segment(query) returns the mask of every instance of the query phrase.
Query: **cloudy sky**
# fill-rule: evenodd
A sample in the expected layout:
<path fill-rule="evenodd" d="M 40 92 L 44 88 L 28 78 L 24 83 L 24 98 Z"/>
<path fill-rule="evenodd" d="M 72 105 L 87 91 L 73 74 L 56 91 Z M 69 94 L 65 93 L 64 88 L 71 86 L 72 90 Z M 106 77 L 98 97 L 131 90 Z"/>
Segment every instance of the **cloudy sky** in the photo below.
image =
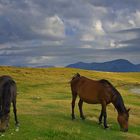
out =
<path fill-rule="evenodd" d="M 140 0 L 0 0 L 0 65 L 36 66 L 47 65 L 63 66 L 80 61 L 87 62 L 102 62 L 119 58 L 126 59 L 136 64 L 140 63 Z"/>

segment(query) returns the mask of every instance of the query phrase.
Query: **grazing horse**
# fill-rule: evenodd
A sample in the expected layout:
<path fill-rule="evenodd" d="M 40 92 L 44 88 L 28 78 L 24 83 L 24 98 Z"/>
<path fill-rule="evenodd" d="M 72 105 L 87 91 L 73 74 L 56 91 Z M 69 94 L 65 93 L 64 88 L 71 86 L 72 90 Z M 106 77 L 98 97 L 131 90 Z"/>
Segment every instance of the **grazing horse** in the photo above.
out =
<path fill-rule="evenodd" d="M 118 115 L 117 119 L 120 126 L 120 130 L 126 132 L 128 131 L 128 126 L 129 110 L 131 109 L 126 109 L 122 97 L 115 87 L 108 81 L 104 79 L 98 81 L 96 80 L 92 80 L 80 75 L 80 74 L 77 73 L 77 74 L 73 76 L 72 80 L 70 81 L 72 94 L 72 119 L 75 119 L 74 111 L 75 103 L 77 95 L 78 95 L 80 99 L 78 104 L 80 113 L 80 117 L 83 119 L 85 119 L 82 109 L 83 102 L 85 102 L 91 104 L 101 104 L 102 107 L 101 112 L 99 118 L 99 124 L 103 123 L 102 122 L 102 117 L 104 117 L 104 128 L 108 128 L 106 118 L 107 120 L 106 106 L 110 103 L 112 103 L 115 107 L 117 109 Z"/>
<path fill-rule="evenodd" d="M 3 132 L 8 128 L 10 116 L 10 111 L 11 101 L 13 104 L 13 110 L 15 118 L 16 125 L 20 124 L 18 122 L 16 111 L 16 84 L 14 80 L 9 76 L 1 76 L 0 79 L 0 132 Z"/>

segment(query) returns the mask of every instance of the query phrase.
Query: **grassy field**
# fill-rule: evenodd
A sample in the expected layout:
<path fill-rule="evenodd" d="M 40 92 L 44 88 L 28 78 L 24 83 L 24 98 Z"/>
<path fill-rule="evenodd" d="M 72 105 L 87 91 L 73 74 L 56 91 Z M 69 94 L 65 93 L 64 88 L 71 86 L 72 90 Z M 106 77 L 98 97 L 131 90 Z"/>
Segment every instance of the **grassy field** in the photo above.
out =
<path fill-rule="evenodd" d="M 140 140 L 140 95 L 136 94 L 130 92 L 130 89 L 135 87 L 140 88 L 140 73 L 116 73 L 87 71 L 78 69 L 60 68 L 35 69 L 31 68 L 20 68 L 4 67 L 0 67 L 0 75 L 10 75 L 14 78 L 17 83 L 18 89 L 18 96 L 17 101 L 18 115 L 20 123 L 20 127 L 18 132 L 15 131 L 13 112 L 11 107 L 11 113 L 10 126 L 8 130 L 4 134 L 0 136 L 0 139 L 5 140 L 113 140 Z M 100 79 L 104 78 L 112 82 L 113 86 L 114 84 L 120 92 L 123 97 L 126 106 L 131 108 L 130 115 L 129 125 L 129 129 L 128 133 L 124 133 L 119 131 L 119 127 L 116 119 L 117 117 L 117 113 L 114 108 L 111 104 L 107 106 L 108 119 L 108 123 L 110 127 L 108 130 L 103 129 L 103 126 L 98 126 L 98 117 L 100 112 L 101 106 L 99 105 L 91 105 L 84 103 L 83 110 L 87 120 L 82 121 L 79 116 L 79 113 L 77 103 L 75 110 L 76 116 L 76 120 L 72 121 L 71 118 L 71 94 L 69 82 L 71 78 L 78 71 L 80 74 L 93 79 Z"/>

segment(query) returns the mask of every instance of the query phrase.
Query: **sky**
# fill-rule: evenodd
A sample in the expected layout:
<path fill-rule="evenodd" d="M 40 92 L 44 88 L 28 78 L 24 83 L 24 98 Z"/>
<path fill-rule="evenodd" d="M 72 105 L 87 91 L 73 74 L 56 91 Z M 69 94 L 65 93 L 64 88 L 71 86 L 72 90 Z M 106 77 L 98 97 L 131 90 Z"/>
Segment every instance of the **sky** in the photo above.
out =
<path fill-rule="evenodd" d="M 47 65 L 60 66 L 65 66 L 72 63 L 81 62 L 103 62 L 112 60 L 117 59 L 126 59 L 133 63 L 137 64 L 140 63 L 140 0 L 0 0 L 0 65 L 33 66 L 31 67 Z"/>

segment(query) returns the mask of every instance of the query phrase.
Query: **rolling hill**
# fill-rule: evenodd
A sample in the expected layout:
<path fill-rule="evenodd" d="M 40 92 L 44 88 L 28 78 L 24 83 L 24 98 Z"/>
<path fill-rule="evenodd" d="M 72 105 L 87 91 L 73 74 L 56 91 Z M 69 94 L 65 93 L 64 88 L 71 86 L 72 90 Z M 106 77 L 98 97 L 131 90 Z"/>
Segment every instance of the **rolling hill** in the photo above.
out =
<path fill-rule="evenodd" d="M 72 64 L 71 64 L 65 67 L 74 68 L 78 68 L 88 70 L 104 71 L 115 72 L 140 72 L 140 64 L 133 64 L 127 60 L 121 59 L 117 59 L 119 60 L 115 60 L 101 63 L 88 63 L 80 62 Z"/>
<path fill-rule="evenodd" d="M 0 133 L 0 139 L 5 140 L 88 140 L 128 140 L 132 139 L 136 140 L 140 140 L 140 101 L 140 94 L 134 94 L 131 89 L 136 88 L 140 88 L 140 73 L 123 73 L 101 72 L 92 71 L 76 69 L 68 68 L 27 68 L 5 67 L 0 67 L 0 75 L 8 75 L 12 76 L 15 80 L 17 84 L 18 93 L 17 100 L 17 112 L 20 124 L 19 131 L 15 131 L 13 112 L 12 111 L 12 106 L 11 109 L 10 127 L 2 136 Z M 83 110 L 86 118 L 83 122 L 79 116 L 79 112 L 77 103 L 78 99 L 76 103 L 75 110 L 76 120 L 72 121 L 71 118 L 71 91 L 70 87 L 69 82 L 72 76 L 77 72 L 89 78 L 97 80 L 100 79 L 107 79 L 116 87 L 123 97 L 126 107 L 131 107 L 129 122 L 129 131 L 126 133 L 119 131 L 119 126 L 117 122 L 117 113 L 114 109 L 114 107 L 111 103 L 107 108 L 108 122 L 110 128 L 106 131 L 101 124 L 101 126 L 98 125 L 98 117 L 100 113 L 101 107 L 100 105 L 91 105 L 84 103 Z"/>

